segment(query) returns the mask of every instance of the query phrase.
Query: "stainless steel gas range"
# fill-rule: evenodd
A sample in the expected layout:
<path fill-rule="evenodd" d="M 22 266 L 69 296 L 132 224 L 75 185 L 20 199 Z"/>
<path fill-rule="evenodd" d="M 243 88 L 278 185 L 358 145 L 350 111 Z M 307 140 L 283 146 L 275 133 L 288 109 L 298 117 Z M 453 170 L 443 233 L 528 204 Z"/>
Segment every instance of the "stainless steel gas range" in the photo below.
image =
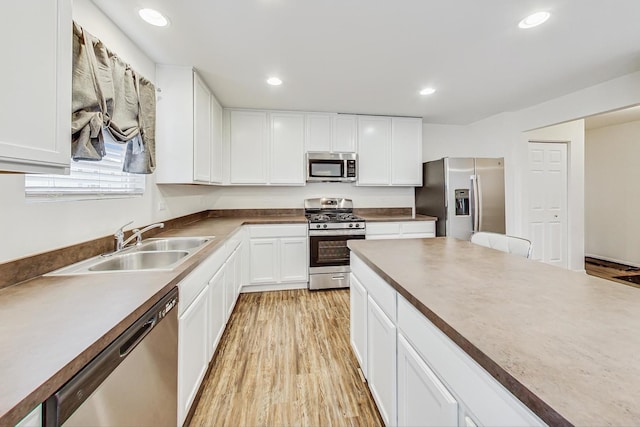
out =
<path fill-rule="evenodd" d="M 350 260 L 347 245 L 348 240 L 365 238 L 365 219 L 353 215 L 353 204 L 351 199 L 337 198 L 316 198 L 305 200 L 305 215 L 308 219 L 309 231 L 309 290 L 349 287 Z"/>

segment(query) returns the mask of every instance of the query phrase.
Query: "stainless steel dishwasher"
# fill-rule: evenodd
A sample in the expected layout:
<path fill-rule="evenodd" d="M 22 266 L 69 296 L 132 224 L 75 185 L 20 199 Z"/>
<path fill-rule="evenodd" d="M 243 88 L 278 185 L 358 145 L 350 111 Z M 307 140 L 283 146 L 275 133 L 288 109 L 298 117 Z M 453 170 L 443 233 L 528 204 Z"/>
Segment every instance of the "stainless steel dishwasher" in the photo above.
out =
<path fill-rule="evenodd" d="M 45 402 L 44 417 L 44 426 L 175 426 L 177 422 L 177 376 L 178 334 L 177 310 L 178 290 L 174 289 L 141 317 Z"/>

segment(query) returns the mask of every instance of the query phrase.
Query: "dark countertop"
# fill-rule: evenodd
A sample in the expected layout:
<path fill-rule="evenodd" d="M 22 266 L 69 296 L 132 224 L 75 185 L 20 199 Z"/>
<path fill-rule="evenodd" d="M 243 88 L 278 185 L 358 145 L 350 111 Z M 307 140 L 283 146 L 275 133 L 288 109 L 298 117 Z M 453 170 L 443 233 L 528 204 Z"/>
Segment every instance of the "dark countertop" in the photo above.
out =
<path fill-rule="evenodd" d="M 637 425 L 640 421 L 640 362 L 640 291 L 635 288 L 541 263 L 451 238 L 383 240 L 352 240 L 347 245 L 366 263 L 512 393 L 550 425 L 570 423 L 576 425 Z"/>
<path fill-rule="evenodd" d="M 69 276 L 42 276 L 0 290 L 0 379 L 0 426 L 12 426 L 53 393 L 61 386 L 184 278 L 203 260 L 220 247 L 231 234 L 244 224 L 268 224 L 307 223 L 304 216 L 210 218 L 162 233 L 155 237 L 172 236 L 216 236 L 197 253 L 173 270 L 160 272 L 109 273 Z"/>

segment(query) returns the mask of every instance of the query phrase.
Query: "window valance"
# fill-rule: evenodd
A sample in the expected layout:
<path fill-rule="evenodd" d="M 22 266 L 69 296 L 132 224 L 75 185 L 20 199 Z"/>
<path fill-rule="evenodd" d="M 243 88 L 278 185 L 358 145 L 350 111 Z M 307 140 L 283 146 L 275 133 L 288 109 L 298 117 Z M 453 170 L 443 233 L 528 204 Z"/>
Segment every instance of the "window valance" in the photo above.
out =
<path fill-rule="evenodd" d="M 136 72 L 115 54 L 107 49 L 103 43 L 74 23 L 73 34 L 73 48 L 72 147 L 72 160 L 101 160 L 105 155 L 103 132 L 109 132 L 113 139 L 122 144 L 127 144 L 123 172 L 146 174 L 152 173 L 155 168 L 155 108 L 156 102 L 154 85 Z"/>

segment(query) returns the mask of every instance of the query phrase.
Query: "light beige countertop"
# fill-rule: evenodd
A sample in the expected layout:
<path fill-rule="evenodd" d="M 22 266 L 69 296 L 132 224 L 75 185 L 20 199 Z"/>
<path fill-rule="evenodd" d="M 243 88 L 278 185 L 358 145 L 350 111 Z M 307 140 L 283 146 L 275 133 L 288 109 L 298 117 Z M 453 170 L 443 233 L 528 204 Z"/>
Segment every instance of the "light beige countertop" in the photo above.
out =
<path fill-rule="evenodd" d="M 352 240 L 348 245 L 355 253 L 518 398 L 550 425 L 567 424 L 595 426 L 609 425 L 632 426 L 640 423 L 640 290 L 635 288 L 580 273 L 566 270 L 455 239 L 437 238 L 397 240 Z"/>
<path fill-rule="evenodd" d="M 204 259 L 218 248 L 235 231 L 244 224 L 306 223 L 304 216 L 209 218 L 155 236 L 216 236 L 203 249 L 172 271 L 155 272 L 109 273 L 69 276 L 43 276 L 0 290 L 0 426 L 13 425 L 58 389 L 163 296 L 183 279 Z"/>

